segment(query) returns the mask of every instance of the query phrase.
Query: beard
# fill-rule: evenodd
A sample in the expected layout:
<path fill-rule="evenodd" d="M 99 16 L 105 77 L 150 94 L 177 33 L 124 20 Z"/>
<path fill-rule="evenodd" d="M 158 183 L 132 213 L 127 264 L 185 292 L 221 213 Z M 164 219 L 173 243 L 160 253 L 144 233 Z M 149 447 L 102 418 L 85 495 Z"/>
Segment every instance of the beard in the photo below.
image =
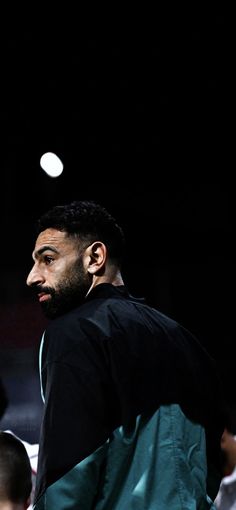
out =
<path fill-rule="evenodd" d="M 55 288 L 50 287 L 44 288 L 42 286 L 42 291 L 47 292 L 51 297 L 47 300 L 42 302 L 41 305 L 45 316 L 50 319 L 55 318 L 65 313 L 82 304 L 84 301 L 92 282 L 92 275 L 85 272 L 81 258 L 79 259 L 70 268 Z"/>

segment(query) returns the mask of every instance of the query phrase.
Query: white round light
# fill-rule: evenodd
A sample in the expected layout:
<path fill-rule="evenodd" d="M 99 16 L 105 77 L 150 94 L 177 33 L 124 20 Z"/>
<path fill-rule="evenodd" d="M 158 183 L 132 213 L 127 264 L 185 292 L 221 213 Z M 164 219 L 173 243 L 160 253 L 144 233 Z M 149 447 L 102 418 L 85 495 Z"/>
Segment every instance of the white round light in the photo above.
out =
<path fill-rule="evenodd" d="M 57 177 L 62 174 L 63 168 L 63 164 L 59 157 L 54 153 L 50 152 L 46 152 L 48 153 L 43 154 L 40 159 L 40 165 L 42 168 L 46 173 L 48 175 L 51 177 Z"/>

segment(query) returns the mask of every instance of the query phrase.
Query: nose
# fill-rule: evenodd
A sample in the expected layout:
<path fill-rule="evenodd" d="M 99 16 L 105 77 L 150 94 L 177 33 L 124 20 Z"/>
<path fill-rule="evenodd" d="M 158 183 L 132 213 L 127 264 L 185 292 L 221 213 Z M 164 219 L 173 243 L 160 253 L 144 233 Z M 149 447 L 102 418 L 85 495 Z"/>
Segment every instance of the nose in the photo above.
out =
<path fill-rule="evenodd" d="M 26 280 L 26 284 L 29 286 L 35 286 L 39 284 L 42 284 L 45 280 L 43 276 L 37 267 L 35 263 L 28 275 L 27 279 Z"/>

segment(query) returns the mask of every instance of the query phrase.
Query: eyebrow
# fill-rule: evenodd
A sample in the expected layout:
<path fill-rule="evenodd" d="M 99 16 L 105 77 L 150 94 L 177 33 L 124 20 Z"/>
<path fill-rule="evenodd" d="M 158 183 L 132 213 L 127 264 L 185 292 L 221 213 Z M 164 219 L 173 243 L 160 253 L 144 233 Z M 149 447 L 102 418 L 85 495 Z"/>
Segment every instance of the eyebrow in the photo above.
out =
<path fill-rule="evenodd" d="M 50 250 L 51 251 L 57 254 L 60 252 L 56 249 L 56 248 L 49 245 L 46 245 L 44 246 L 35 252 L 33 252 L 33 256 L 36 258 L 37 258 L 44 253 L 44 251 Z"/>

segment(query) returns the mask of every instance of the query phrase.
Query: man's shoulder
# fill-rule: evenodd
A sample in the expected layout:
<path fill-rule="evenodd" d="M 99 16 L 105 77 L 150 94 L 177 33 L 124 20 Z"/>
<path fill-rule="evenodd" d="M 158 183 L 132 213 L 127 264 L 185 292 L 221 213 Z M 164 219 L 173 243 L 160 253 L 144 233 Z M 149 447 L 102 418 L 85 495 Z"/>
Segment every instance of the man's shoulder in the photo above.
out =
<path fill-rule="evenodd" d="M 108 295 L 95 297 L 61 316 L 52 320 L 48 325 L 46 331 L 46 336 L 59 339 L 68 339 L 71 343 L 73 339 L 77 342 L 92 336 L 98 338 L 108 337 L 114 334 L 116 330 L 122 330 L 126 329 L 143 327 L 153 333 L 158 333 L 165 336 L 181 330 L 182 326 L 172 318 L 156 308 L 146 303 L 144 299 L 134 297 L 129 294 L 123 295 L 115 292 Z"/>

